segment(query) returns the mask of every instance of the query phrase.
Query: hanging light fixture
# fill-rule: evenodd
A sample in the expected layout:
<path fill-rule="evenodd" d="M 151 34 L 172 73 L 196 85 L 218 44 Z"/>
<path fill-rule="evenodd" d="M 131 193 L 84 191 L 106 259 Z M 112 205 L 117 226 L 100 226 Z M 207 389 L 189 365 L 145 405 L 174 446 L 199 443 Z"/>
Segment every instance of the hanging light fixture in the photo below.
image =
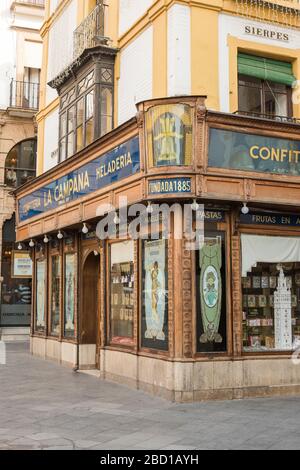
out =
<path fill-rule="evenodd" d="M 34 248 L 35 244 L 35 243 L 32 238 L 29 243 L 30 248 Z"/>
<path fill-rule="evenodd" d="M 86 223 L 83 224 L 82 233 L 84 234 L 88 234 L 89 230 L 89 229 Z"/>
<path fill-rule="evenodd" d="M 99 252 L 96 250 L 94 250 L 94 256 L 97 257 L 99 256 Z"/>
<path fill-rule="evenodd" d="M 60 240 L 62 240 L 64 237 L 63 233 L 59 230 L 58 235 L 57 233 L 57 238 Z"/>
<path fill-rule="evenodd" d="M 46 233 L 43 240 L 45 244 L 48 244 L 49 242 L 49 237 L 47 235 Z"/>
<path fill-rule="evenodd" d="M 116 211 L 114 219 L 114 223 L 115 225 L 119 225 L 120 223 L 120 217 L 119 219 L 118 215 Z"/>
<path fill-rule="evenodd" d="M 146 209 L 146 210 L 148 214 L 152 214 L 154 210 L 152 205 L 151 201 L 148 201 L 148 205 Z"/>
<path fill-rule="evenodd" d="M 250 211 L 249 206 L 248 208 L 247 203 L 244 203 L 242 208 L 241 211 L 243 215 L 248 215 Z"/>
<path fill-rule="evenodd" d="M 18 246 L 18 250 L 20 250 L 21 252 L 22 248 L 23 248 L 21 243 L 19 243 Z"/>
<path fill-rule="evenodd" d="M 199 204 L 198 204 L 196 199 L 194 199 L 193 204 L 192 202 L 191 209 L 196 212 L 197 212 L 199 208 Z"/>

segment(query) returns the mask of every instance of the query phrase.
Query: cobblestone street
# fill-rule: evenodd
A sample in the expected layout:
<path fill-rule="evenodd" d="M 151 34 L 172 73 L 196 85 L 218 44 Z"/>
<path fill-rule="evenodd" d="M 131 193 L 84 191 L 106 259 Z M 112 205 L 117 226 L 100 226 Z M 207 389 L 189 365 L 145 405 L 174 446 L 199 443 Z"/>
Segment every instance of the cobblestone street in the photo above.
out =
<path fill-rule="evenodd" d="M 8 344 L 7 366 L 0 366 L 0 404 L 0 449 L 7 449 L 135 449 L 174 450 L 183 449 L 300 449 L 300 398 L 293 398 L 186 404 L 175 404 L 114 384 L 83 374 L 77 374 L 62 366 L 30 356 L 27 344 Z"/>

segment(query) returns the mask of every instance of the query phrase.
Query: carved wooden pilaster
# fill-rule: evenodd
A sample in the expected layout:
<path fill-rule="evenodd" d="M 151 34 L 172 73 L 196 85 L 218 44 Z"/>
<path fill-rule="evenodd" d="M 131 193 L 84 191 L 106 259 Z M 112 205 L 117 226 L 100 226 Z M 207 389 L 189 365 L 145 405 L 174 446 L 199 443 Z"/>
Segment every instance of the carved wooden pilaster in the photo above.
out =
<path fill-rule="evenodd" d="M 169 352 L 171 357 L 174 357 L 175 350 L 174 339 L 174 335 L 177 333 L 173 330 L 175 329 L 174 314 L 174 287 L 173 289 L 174 283 L 174 241 L 170 238 L 168 241 L 168 300 L 168 320 L 169 342 Z"/>
<path fill-rule="evenodd" d="M 233 352 L 234 356 L 240 356 L 242 352 L 242 340 L 243 336 L 242 323 L 242 304 L 241 281 L 241 271 L 240 264 L 241 260 L 240 239 L 240 235 L 236 229 L 232 233 L 231 243 L 232 261 L 232 302 L 233 324 Z M 236 216 L 232 215 L 232 227 L 235 227 L 235 220 Z"/>
<path fill-rule="evenodd" d="M 99 324 L 100 330 L 100 346 L 102 349 L 105 345 L 106 331 L 106 319 L 105 321 L 106 313 L 106 268 L 105 270 L 106 259 L 105 242 L 101 240 L 100 245 L 100 326 Z"/>
<path fill-rule="evenodd" d="M 139 259 L 138 252 L 139 248 L 138 245 L 139 245 L 138 241 L 134 241 L 134 328 L 133 334 L 134 338 L 135 348 L 136 352 L 138 349 L 138 324 L 139 304 Z"/>
<path fill-rule="evenodd" d="M 196 122 L 197 124 L 195 136 L 195 150 L 194 154 L 196 155 L 196 166 L 198 170 L 203 171 L 204 169 L 204 152 L 205 138 L 206 126 L 205 122 L 206 116 L 207 111 L 205 105 L 205 99 L 198 99 L 196 107 Z"/>
<path fill-rule="evenodd" d="M 182 265 L 182 295 L 183 325 L 183 354 L 185 358 L 191 358 L 193 353 L 193 314 L 192 291 L 192 253 L 193 253 L 190 249 L 186 249 L 185 244 L 183 242 Z"/>

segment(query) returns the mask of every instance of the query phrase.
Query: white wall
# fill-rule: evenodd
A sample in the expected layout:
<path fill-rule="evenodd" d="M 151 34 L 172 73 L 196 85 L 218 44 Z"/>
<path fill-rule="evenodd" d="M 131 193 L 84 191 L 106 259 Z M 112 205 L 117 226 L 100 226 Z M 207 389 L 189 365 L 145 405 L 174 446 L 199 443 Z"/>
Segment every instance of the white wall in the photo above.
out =
<path fill-rule="evenodd" d="M 119 36 L 123 35 L 138 19 L 144 15 L 153 2 L 153 0 L 119 0 Z"/>
<path fill-rule="evenodd" d="M 47 73 L 47 81 L 49 82 L 68 66 L 73 60 L 73 34 L 77 26 L 77 0 L 73 0 L 64 10 L 62 14 L 54 23 L 50 31 L 49 36 L 48 68 Z M 46 104 L 48 104 L 57 97 L 56 91 L 47 86 L 46 95 Z"/>
<path fill-rule="evenodd" d="M 140 101 L 152 98 L 152 84 L 153 62 L 153 28 L 149 27 L 133 41 L 121 52 L 120 59 L 120 77 L 118 85 L 118 123 L 120 124 L 133 117 L 137 112 L 135 104 Z"/>
<path fill-rule="evenodd" d="M 47 116 L 45 120 L 44 148 L 44 172 L 45 172 L 55 166 L 58 162 L 58 153 L 52 158 L 52 152 L 55 152 L 58 148 L 58 141 L 59 119 L 59 112 L 58 108 Z"/>
<path fill-rule="evenodd" d="M 187 6 L 175 4 L 168 11 L 168 96 L 191 94 L 191 25 L 190 8 Z"/>
<path fill-rule="evenodd" d="M 10 79 L 15 78 L 16 68 L 16 33 L 10 29 L 11 19 L 10 6 L 12 1 L 8 0 L 1 0 L 0 3 L 0 75 L 0 108 L 5 109 L 9 106 Z"/>
<path fill-rule="evenodd" d="M 50 15 L 52 15 L 52 12 L 53 14 L 58 5 L 60 0 L 49 0 L 50 2 Z"/>
<path fill-rule="evenodd" d="M 227 44 L 227 40 L 229 35 L 255 43 L 263 44 L 292 49 L 300 49 L 300 33 L 295 30 L 260 22 L 249 21 L 245 18 L 236 17 L 225 14 L 221 14 L 219 17 L 219 67 L 220 73 L 219 80 L 220 102 L 220 110 L 223 112 L 230 112 L 230 105 L 229 96 L 230 92 L 229 75 L 229 49 Z M 247 35 L 244 28 L 249 25 L 268 31 L 275 31 L 279 33 L 287 33 L 289 37 L 289 41 L 284 41 L 276 39 L 270 39 L 266 37 Z"/>

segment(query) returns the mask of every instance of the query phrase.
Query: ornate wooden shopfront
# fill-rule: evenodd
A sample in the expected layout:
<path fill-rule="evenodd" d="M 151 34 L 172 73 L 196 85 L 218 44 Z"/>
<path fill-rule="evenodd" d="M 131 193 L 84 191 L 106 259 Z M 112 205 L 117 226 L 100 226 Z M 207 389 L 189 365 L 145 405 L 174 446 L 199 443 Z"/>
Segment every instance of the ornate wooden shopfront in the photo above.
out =
<path fill-rule="evenodd" d="M 300 154 L 299 125 L 212 112 L 205 109 L 205 97 L 177 97 L 140 103 L 136 117 L 97 140 L 77 154 L 18 190 L 17 239 L 22 245 L 31 243 L 34 266 L 31 348 L 34 354 L 55 359 L 79 368 L 99 368 L 102 377 L 142 388 L 178 401 L 217 398 L 228 398 L 300 392 L 300 368 L 292 360 L 292 352 L 300 346 L 300 212 L 297 206 L 300 199 Z M 138 203 L 148 208 L 156 203 L 192 205 L 194 222 L 200 217 L 204 226 L 204 240 L 191 250 L 188 239 L 174 237 L 181 220 L 173 213 L 167 236 L 162 233 L 163 220 L 158 218 L 155 240 L 118 237 L 118 231 L 109 240 L 100 240 L 96 224 L 110 217 L 119 224 L 121 216 L 120 199 L 127 196 L 129 208 Z"/>

